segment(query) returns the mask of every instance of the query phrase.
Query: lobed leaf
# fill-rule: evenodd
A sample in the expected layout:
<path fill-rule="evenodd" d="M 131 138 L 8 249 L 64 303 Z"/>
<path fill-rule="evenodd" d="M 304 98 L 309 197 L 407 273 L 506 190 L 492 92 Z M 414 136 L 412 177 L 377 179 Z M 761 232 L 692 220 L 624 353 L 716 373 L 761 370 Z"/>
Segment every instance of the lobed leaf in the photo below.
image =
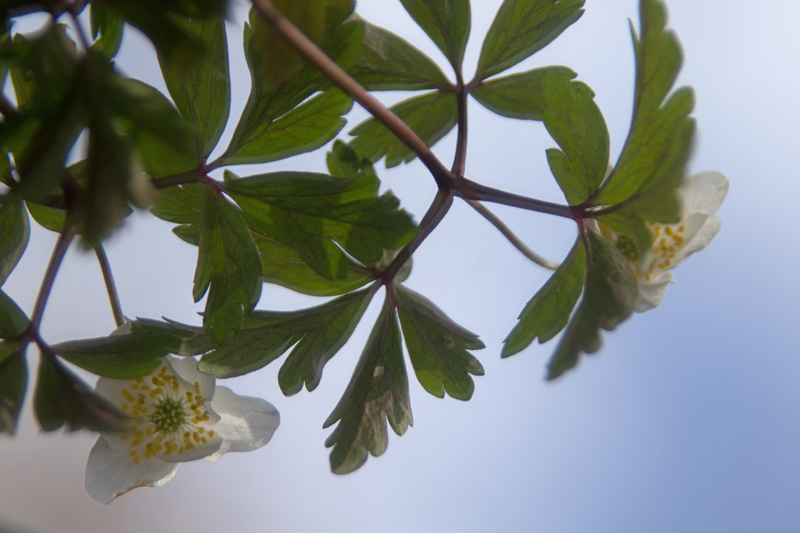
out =
<path fill-rule="evenodd" d="M 554 379 L 576 365 L 581 351 L 590 354 L 597 351 L 601 344 L 599 329 L 612 330 L 631 314 L 638 292 L 638 284 L 626 258 L 610 243 L 592 231 L 587 231 L 585 241 L 587 260 L 587 272 L 583 297 L 548 365 L 548 380 Z"/>
<path fill-rule="evenodd" d="M 405 9 L 444 54 L 456 71 L 460 71 L 470 31 L 471 19 L 470 0 L 400 0 Z"/>
<path fill-rule="evenodd" d="M 423 388 L 436 397 L 443 398 L 446 391 L 451 397 L 465 401 L 470 399 L 474 391 L 474 383 L 470 375 L 483 376 L 484 372 L 482 365 L 468 350 L 476 350 L 485 348 L 484 343 L 475 335 L 454 322 L 429 300 L 421 295 L 397 283 L 394 300 L 402 328 L 404 340 L 413 366 L 418 379 Z"/>
<path fill-rule="evenodd" d="M 43 431 L 54 431 L 64 425 L 69 432 L 85 428 L 95 431 L 113 431 L 125 429 L 124 420 L 128 417 L 107 400 L 94 392 L 51 354 L 42 353 L 39 364 L 38 377 L 34 400 L 35 413 Z"/>
<path fill-rule="evenodd" d="M 204 327 L 218 344 L 223 344 L 241 327 L 243 313 L 253 310 L 260 297 L 262 284 L 261 277 L 261 267 L 258 251 L 239 211 L 220 193 L 206 187 L 201 208 L 198 259 L 194 280 L 193 296 L 196 303 L 208 292 L 204 316 Z"/>
<path fill-rule="evenodd" d="M 549 74 L 556 74 L 568 80 L 575 78 L 578 74 L 566 67 L 545 67 L 482 82 L 469 93 L 486 108 L 499 115 L 510 118 L 541 121 L 543 113 L 547 107 L 544 83 L 545 76 Z"/>
<path fill-rule="evenodd" d="M 551 339 L 567 325 L 571 314 L 581 294 L 586 276 L 586 251 L 581 242 L 577 241 L 567 258 L 545 284 L 527 304 L 521 313 L 517 324 L 505 339 L 501 357 L 506 358 L 519 352 L 528 347 L 538 336 L 540 344 Z"/>
<path fill-rule="evenodd" d="M 390 90 L 410 90 L 433 89 L 449 87 L 450 83 L 437 65 L 429 58 L 408 42 L 385 29 L 365 23 L 364 40 L 359 54 L 348 70 L 349 74 L 369 91 Z"/>
<path fill-rule="evenodd" d="M 575 86 L 559 75 L 550 73 L 544 79 L 546 106 L 542 117 L 547 130 L 563 151 L 556 149 L 547 150 L 548 161 L 551 169 L 570 205 L 579 205 L 588 198 L 600 187 L 608 167 L 609 155 L 609 134 L 602 114 L 593 99 L 593 95 L 589 93 L 581 86 Z"/>
<path fill-rule="evenodd" d="M 4 291 L 0 290 L 0 338 L 7 339 L 21 335 L 26 331 L 29 324 L 29 320 L 25 313 L 19 307 Z"/>
<path fill-rule="evenodd" d="M 0 346 L 0 434 L 7 433 L 13 435 L 15 432 L 26 390 L 28 377 L 27 364 L 24 353 L 17 342 L 9 342 L 1 341 Z"/>
<path fill-rule="evenodd" d="M 437 91 L 406 100 L 392 107 L 391 111 L 399 117 L 430 147 L 434 145 L 453 129 L 457 122 L 458 111 L 455 93 Z M 373 117 L 356 126 L 349 134 L 356 137 L 349 143 L 361 157 L 367 158 L 374 163 L 386 156 L 386 168 L 392 168 L 403 162 L 407 163 L 413 160 L 416 156 L 405 144 Z"/>
<path fill-rule="evenodd" d="M 350 382 L 337 406 L 325 422 L 323 429 L 340 422 L 325 442 L 327 447 L 333 447 L 330 457 L 331 469 L 335 474 L 345 474 L 356 470 L 366 462 L 368 455 L 379 456 L 386 450 L 388 443 L 387 420 L 396 434 L 402 435 L 412 423 L 407 376 L 404 364 L 399 324 L 391 300 L 388 296 L 362 353 Z"/>
<path fill-rule="evenodd" d="M 30 233 L 30 228 L 27 211 L 24 204 L 16 194 L 10 193 L 0 198 L 0 286 L 2 286 L 21 258 L 28 244 Z"/>
<path fill-rule="evenodd" d="M 504 0 L 484 40 L 479 58 L 476 79 L 483 80 L 505 70 L 518 63 L 545 47 L 582 16 L 584 0 Z"/>

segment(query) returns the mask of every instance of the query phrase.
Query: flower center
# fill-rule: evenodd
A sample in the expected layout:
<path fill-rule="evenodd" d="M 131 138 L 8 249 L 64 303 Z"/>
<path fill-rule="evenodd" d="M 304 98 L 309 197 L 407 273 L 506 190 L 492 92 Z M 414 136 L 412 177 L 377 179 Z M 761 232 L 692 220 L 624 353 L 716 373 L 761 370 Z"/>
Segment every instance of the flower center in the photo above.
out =
<path fill-rule="evenodd" d="M 649 227 L 652 237 L 651 251 L 653 255 L 653 260 L 647 272 L 642 273 L 646 280 L 650 280 L 654 271 L 659 270 L 665 270 L 671 267 L 676 256 L 676 252 L 685 244 L 685 225 L 679 223 L 677 224 L 666 225 L 650 222 Z"/>
<path fill-rule="evenodd" d="M 160 400 L 155 406 L 155 410 L 150 416 L 150 422 L 155 426 L 155 430 L 161 433 L 176 433 L 185 422 L 186 418 L 183 405 L 183 401 L 180 399 L 176 401 L 169 397 Z"/>

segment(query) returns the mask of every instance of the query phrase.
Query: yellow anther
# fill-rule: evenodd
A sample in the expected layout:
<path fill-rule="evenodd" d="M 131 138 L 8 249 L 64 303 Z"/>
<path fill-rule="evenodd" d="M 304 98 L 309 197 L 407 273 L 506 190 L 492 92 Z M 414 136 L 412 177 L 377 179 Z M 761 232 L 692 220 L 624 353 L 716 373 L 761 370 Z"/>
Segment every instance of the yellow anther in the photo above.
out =
<path fill-rule="evenodd" d="M 135 459 L 135 463 L 138 464 L 140 464 L 142 462 L 142 458 L 138 456 Z"/>
<path fill-rule="evenodd" d="M 666 227 L 665 229 L 665 233 L 670 236 L 671 236 L 675 233 L 674 232 L 671 227 Z"/>
<path fill-rule="evenodd" d="M 134 450 L 130 452 L 130 456 L 132 457 L 136 457 L 138 455 L 137 451 Z"/>
<path fill-rule="evenodd" d="M 121 438 L 123 440 L 128 440 L 130 436 L 128 435 L 121 435 L 120 439 Z"/>

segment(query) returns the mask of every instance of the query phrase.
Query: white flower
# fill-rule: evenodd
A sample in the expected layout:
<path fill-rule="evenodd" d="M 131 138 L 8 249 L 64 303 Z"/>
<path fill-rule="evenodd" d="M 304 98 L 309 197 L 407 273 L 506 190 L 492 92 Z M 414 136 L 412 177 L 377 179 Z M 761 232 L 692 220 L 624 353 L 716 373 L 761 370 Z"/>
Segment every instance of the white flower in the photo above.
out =
<path fill-rule="evenodd" d="M 212 463 L 227 452 L 241 452 L 254 450 L 268 443 L 279 424 L 279 415 L 274 406 L 262 399 L 235 395 L 228 387 L 215 387 L 215 378 L 199 372 L 194 357 L 176 358 L 167 355 L 159 367 L 146 376 L 132 380 L 100 378 L 95 390 L 132 417 L 127 423 L 130 431 L 119 433 L 102 433 L 88 457 L 85 482 L 86 490 L 93 499 L 105 504 L 135 488 L 161 486 L 172 478 L 181 462 L 204 458 Z"/>
<path fill-rule="evenodd" d="M 601 224 L 598 229 L 602 235 L 617 246 L 629 260 L 637 278 L 639 291 L 634 310 L 641 313 L 658 306 L 663 299 L 668 285 L 673 282 L 672 270 L 695 252 L 704 249 L 721 229 L 721 220 L 713 215 L 721 205 L 727 194 L 730 181 L 720 172 L 705 172 L 686 178 L 679 188 L 682 215 L 680 221 L 674 224 L 663 224 L 648 222 L 652 237 L 651 249 L 646 254 L 639 253 L 631 239 Z"/>

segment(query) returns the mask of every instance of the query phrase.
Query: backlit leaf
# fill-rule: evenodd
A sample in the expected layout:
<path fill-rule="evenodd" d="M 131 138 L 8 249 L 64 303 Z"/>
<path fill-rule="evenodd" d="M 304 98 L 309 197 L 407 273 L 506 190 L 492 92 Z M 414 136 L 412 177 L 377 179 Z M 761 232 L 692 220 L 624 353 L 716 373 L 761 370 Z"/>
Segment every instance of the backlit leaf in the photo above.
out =
<path fill-rule="evenodd" d="M 6 433 L 14 435 L 26 390 L 28 374 L 26 361 L 24 353 L 19 348 L 18 343 L 1 341 L 0 346 L 0 434 Z"/>
<path fill-rule="evenodd" d="M 4 283 L 24 253 L 28 243 L 30 232 L 28 214 L 24 204 L 15 193 L 10 193 L 0 198 L 0 287 Z"/>
<path fill-rule="evenodd" d="M 462 63 L 470 32 L 471 18 L 470 4 L 469 0 L 400 0 L 406 10 L 420 27 L 424 30 L 454 67 L 459 70 Z"/>
<path fill-rule="evenodd" d="M 470 94 L 479 102 L 488 109 L 504 117 L 541 121 L 544 111 L 547 107 L 547 101 L 545 97 L 544 84 L 545 75 L 551 73 L 570 80 L 578 75 L 567 67 L 546 67 L 485 81 L 472 90 Z"/>

